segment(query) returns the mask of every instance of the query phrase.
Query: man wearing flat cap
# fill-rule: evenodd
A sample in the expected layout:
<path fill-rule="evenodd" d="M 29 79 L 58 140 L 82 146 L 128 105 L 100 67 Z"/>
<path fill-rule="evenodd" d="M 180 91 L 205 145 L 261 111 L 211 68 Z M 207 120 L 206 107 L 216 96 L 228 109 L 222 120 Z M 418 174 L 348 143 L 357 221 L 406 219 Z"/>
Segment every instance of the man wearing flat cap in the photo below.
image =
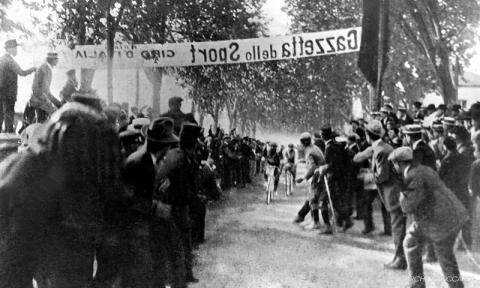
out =
<path fill-rule="evenodd" d="M 405 134 L 406 141 L 413 151 L 413 163 L 420 164 L 429 167 L 435 171 L 436 169 L 437 171 L 435 153 L 431 147 L 422 139 L 422 129 L 421 125 L 414 124 L 405 126 L 403 133 Z M 428 243 L 426 247 L 426 262 L 436 262 L 437 258 L 432 244 Z"/>
<path fill-rule="evenodd" d="M 388 156 L 396 171 L 403 176 L 403 183 L 400 195 L 400 202 L 401 208 L 411 219 L 403 245 L 406 253 L 409 271 L 410 287 L 426 287 L 425 279 L 423 271 L 422 251 L 425 243 L 432 243 L 436 253 L 446 281 L 449 287 L 464 287 L 454 252 L 454 246 L 458 233 L 468 219 L 467 211 L 451 190 L 448 189 L 434 170 L 415 161 L 412 149 L 408 147 L 399 147 Z"/>
<path fill-rule="evenodd" d="M 174 120 L 174 132 L 177 137 L 180 133 L 182 123 L 187 122 L 198 124 L 194 118 L 194 115 L 191 113 L 186 114 L 181 111 L 181 107 L 183 100 L 181 97 L 174 96 L 169 99 L 168 103 L 169 107 L 169 111 L 168 112 L 161 115 L 163 117 L 168 117 Z"/>
<path fill-rule="evenodd" d="M 35 108 L 36 119 L 38 123 L 42 123 L 46 121 L 52 113 L 62 105 L 60 101 L 52 94 L 50 90 L 50 86 L 52 81 L 52 71 L 53 67 L 57 65 L 58 61 L 58 54 L 54 52 L 49 52 L 47 55 L 46 62 L 39 67 L 35 74 L 32 86 L 32 94 L 30 100 L 30 106 Z"/>
<path fill-rule="evenodd" d="M 16 40 L 9 40 L 5 42 L 6 54 L 0 58 L 0 130 L 2 130 L 2 125 L 5 125 L 4 131 L 8 133 L 14 133 L 14 113 L 15 115 L 14 107 L 17 99 L 18 81 L 18 75 L 22 76 L 26 76 L 36 71 L 35 66 L 27 70 L 23 70 L 14 59 L 17 54 L 17 48 L 18 44 Z"/>

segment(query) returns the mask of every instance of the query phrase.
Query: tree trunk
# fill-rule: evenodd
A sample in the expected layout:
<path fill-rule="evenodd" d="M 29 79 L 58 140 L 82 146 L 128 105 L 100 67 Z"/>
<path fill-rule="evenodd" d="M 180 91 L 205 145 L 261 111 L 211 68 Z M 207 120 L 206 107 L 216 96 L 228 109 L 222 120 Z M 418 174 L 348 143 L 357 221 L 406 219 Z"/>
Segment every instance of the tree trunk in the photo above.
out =
<path fill-rule="evenodd" d="M 220 127 L 218 125 L 219 121 L 219 118 L 220 106 L 217 102 L 215 105 L 213 117 L 214 122 L 213 125 L 214 131 L 218 131 L 216 130 Z"/>
<path fill-rule="evenodd" d="M 163 69 L 161 68 L 147 68 L 144 70 L 147 76 L 147 77 L 152 84 L 153 88 L 152 99 L 152 108 L 154 115 L 159 115 L 161 110 L 160 109 L 160 99 L 161 93 L 160 93 L 162 85 L 163 73 Z"/>
<path fill-rule="evenodd" d="M 240 131 L 242 136 L 245 136 L 246 132 L 245 134 L 246 130 L 246 124 L 247 120 L 243 118 L 241 119 L 240 120 Z"/>
<path fill-rule="evenodd" d="M 139 107 L 140 97 L 140 73 L 139 69 L 136 69 L 136 73 L 135 84 L 136 82 L 135 90 L 136 94 L 135 95 L 135 106 L 138 107 Z"/>
<path fill-rule="evenodd" d="M 203 111 L 199 111 L 199 126 L 202 127 L 203 127 L 204 122 L 205 114 Z"/>
<path fill-rule="evenodd" d="M 443 49 L 439 49 L 439 55 L 441 60 L 439 65 L 437 69 L 437 74 L 440 80 L 440 85 L 444 103 L 448 106 L 457 103 L 458 99 L 458 91 L 455 82 L 454 76 L 452 73 L 448 51 L 444 51 Z"/>
<path fill-rule="evenodd" d="M 256 139 L 254 138 L 256 138 L 257 125 L 255 121 L 252 121 L 252 138 Z"/>
<path fill-rule="evenodd" d="M 110 12 L 107 8 L 106 14 L 107 24 L 106 31 L 107 55 L 107 103 L 112 105 L 113 101 L 113 67 L 114 47 L 115 43 L 114 42 L 115 34 L 114 19 Z"/>

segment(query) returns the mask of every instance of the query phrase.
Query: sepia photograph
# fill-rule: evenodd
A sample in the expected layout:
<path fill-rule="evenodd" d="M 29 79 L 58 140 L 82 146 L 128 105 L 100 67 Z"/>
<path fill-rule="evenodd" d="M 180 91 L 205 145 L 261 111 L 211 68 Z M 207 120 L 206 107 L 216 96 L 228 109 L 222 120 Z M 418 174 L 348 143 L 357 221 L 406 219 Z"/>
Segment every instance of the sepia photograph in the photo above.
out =
<path fill-rule="evenodd" d="M 0 0 L 0 288 L 480 288 L 480 0 Z"/>

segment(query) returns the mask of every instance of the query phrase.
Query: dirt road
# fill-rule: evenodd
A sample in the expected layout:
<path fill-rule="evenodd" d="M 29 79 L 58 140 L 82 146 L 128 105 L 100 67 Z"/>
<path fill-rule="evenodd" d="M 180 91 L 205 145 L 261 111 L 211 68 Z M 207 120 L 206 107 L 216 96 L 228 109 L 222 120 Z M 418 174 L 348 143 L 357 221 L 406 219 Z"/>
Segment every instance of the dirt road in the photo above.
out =
<path fill-rule="evenodd" d="M 391 261 L 393 248 L 391 238 L 380 235 L 382 229 L 378 229 L 369 237 L 360 234 L 363 227 L 362 222 L 356 221 L 355 226 L 345 234 L 341 233 L 331 236 L 324 236 L 309 228 L 312 224 L 309 219 L 300 225 L 293 224 L 292 220 L 306 197 L 306 186 L 301 186 L 296 188 L 292 197 L 287 198 L 279 196 L 270 206 L 264 205 L 263 186 L 259 184 L 253 184 L 242 190 L 233 189 L 228 192 L 227 199 L 208 211 L 206 243 L 197 250 L 195 272 L 200 282 L 190 287 L 202 287 L 275 287 L 363 287 L 367 288 L 378 287 L 405 287 L 408 283 L 407 271 L 392 271 L 383 269 L 383 264 Z M 458 252 L 466 287 L 480 287 L 480 274 L 469 268 L 468 260 L 463 252 Z M 446 287 L 438 264 L 425 265 L 427 287 Z M 471 271 L 463 271 L 465 266 Z"/>

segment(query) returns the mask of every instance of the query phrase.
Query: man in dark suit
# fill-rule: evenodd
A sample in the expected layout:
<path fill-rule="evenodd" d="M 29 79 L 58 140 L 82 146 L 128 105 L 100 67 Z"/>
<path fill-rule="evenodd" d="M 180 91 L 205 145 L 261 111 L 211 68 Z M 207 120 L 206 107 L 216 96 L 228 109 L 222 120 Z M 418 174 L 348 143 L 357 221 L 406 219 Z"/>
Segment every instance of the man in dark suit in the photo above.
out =
<path fill-rule="evenodd" d="M 198 124 L 194 118 L 194 115 L 191 113 L 183 113 L 181 110 L 181 106 L 183 101 L 184 100 L 180 97 L 175 96 L 170 98 L 168 103 L 169 107 L 169 111 L 168 112 L 161 115 L 161 117 L 168 117 L 174 120 L 174 132 L 177 137 L 180 133 L 182 123 L 187 122 L 191 123 Z"/>
<path fill-rule="evenodd" d="M 174 287 L 186 287 L 185 262 L 180 233 L 171 219 L 169 208 L 160 201 L 161 196 L 157 188 L 156 171 L 169 149 L 178 144 L 178 139 L 173 133 L 173 119 L 161 117 L 152 121 L 149 126 L 144 126 L 141 131 L 146 140 L 144 145 L 138 150 L 129 156 L 125 163 L 124 178 L 131 191 L 132 197 L 131 205 L 134 215 L 132 227 L 132 240 L 131 249 L 133 250 L 132 263 L 123 277 L 127 283 L 125 287 L 149 287 L 153 284 L 157 287 L 164 287 L 167 280 L 167 271 L 166 266 L 170 265 L 173 272 L 170 280 Z M 150 266 L 148 259 L 153 260 L 153 267 Z"/>
<path fill-rule="evenodd" d="M 183 245 L 186 274 L 186 281 L 192 283 L 199 281 L 194 277 L 192 267 L 193 262 L 192 245 L 192 229 L 189 209 L 197 204 L 196 194 L 198 192 L 195 180 L 198 174 L 199 164 L 196 160 L 195 156 L 196 144 L 200 135 L 200 127 L 194 124 L 183 122 L 180 134 L 180 147 L 172 149 L 168 151 L 157 171 L 156 180 L 165 183 L 159 201 L 169 206 L 171 211 L 171 218 L 180 232 L 181 236 L 181 244 Z"/>
<path fill-rule="evenodd" d="M 379 195 L 383 203 L 391 216 L 392 233 L 395 246 L 395 253 L 393 261 L 384 266 L 389 269 L 404 270 L 407 268 L 405 256 L 402 244 L 406 231 L 406 218 L 400 208 L 399 200 L 400 180 L 398 176 L 394 173 L 392 165 L 388 160 L 388 156 L 394 150 L 391 146 L 385 143 L 382 139 L 384 132 L 382 125 L 379 121 L 374 120 L 369 122 L 366 128 L 367 132 L 367 140 L 372 146 L 373 151 L 372 162 L 373 177 L 378 189 Z"/>
<path fill-rule="evenodd" d="M 50 86 L 52 81 L 52 70 L 54 66 L 58 63 L 58 54 L 51 52 L 47 54 L 46 62 L 39 67 L 35 74 L 32 86 L 32 94 L 30 99 L 30 103 L 31 107 L 35 108 L 36 119 L 38 123 L 42 123 L 46 121 L 51 114 L 62 105 L 60 101 L 54 97 L 50 90 Z"/>
<path fill-rule="evenodd" d="M 18 81 L 18 75 L 22 76 L 26 76 L 36 71 L 34 67 L 27 70 L 23 70 L 14 59 L 17 54 L 17 48 L 18 44 L 16 40 L 9 40 L 5 42 L 6 54 L 0 58 L 0 130 L 2 130 L 2 125 L 5 124 L 4 131 L 8 133 L 14 133 L 14 107 L 17 99 Z"/>
<path fill-rule="evenodd" d="M 435 153 L 432 149 L 422 138 L 422 129 L 421 125 L 415 124 L 406 125 L 403 132 L 406 136 L 407 143 L 413 148 L 414 161 L 422 165 L 428 166 L 434 170 L 436 170 L 436 160 Z"/>
<path fill-rule="evenodd" d="M 349 211 L 350 195 L 347 184 L 348 180 L 348 173 L 347 173 L 350 162 L 348 154 L 343 145 L 335 141 L 333 132 L 330 126 L 326 126 L 322 128 L 321 133 L 322 138 L 325 142 L 325 168 L 324 172 L 326 176 L 334 208 L 336 209 L 338 214 L 337 219 L 337 225 L 341 227 L 344 232 L 353 226 L 353 222 L 351 219 Z M 327 210 L 328 209 L 322 209 L 322 211 Z"/>
<path fill-rule="evenodd" d="M 398 118 L 400 126 L 404 126 L 406 125 L 413 124 L 414 123 L 413 119 L 407 112 L 407 108 L 403 105 L 401 106 L 399 106 L 397 110 L 398 110 Z"/>

